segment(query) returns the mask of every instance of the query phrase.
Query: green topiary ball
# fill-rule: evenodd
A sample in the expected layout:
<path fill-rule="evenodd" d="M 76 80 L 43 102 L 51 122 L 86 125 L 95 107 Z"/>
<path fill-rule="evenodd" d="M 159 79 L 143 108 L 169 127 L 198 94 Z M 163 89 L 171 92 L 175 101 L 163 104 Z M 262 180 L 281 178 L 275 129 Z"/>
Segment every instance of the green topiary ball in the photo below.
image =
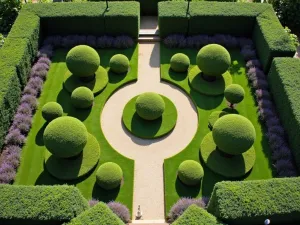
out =
<path fill-rule="evenodd" d="M 92 91 L 89 88 L 85 87 L 78 87 L 72 92 L 71 97 L 71 101 L 72 105 L 76 108 L 83 109 L 91 107 L 93 103 L 94 99 L 94 95 Z"/>
<path fill-rule="evenodd" d="M 190 61 L 187 55 L 186 55 L 182 53 L 178 53 L 174 55 L 173 55 L 170 61 L 170 66 L 173 71 L 178 72 L 186 72 L 188 69 L 190 65 Z"/>
<path fill-rule="evenodd" d="M 229 67 L 231 64 L 231 58 L 229 53 L 223 46 L 216 44 L 210 44 L 201 48 L 197 55 L 196 61 L 199 68 L 205 75 L 212 76 L 220 76 L 227 71 Z"/>
<path fill-rule="evenodd" d="M 123 178 L 123 172 L 121 168 L 118 164 L 112 162 L 108 162 L 103 164 L 98 168 L 96 175 L 96 181 L 98 185 L 102 188 L 106 190 L 108 190 L 116 188 L 120 185 Z"/>
<path fill-rule="evenodd" d="M 191 186 L 199 184 L 204 175 L 204 172 L 202 166 L 197 162 L 193 160 L 185 160 L 179 165 L 178 172 L 178 176 L 181 181 L 185 184 Z"/>
<path fill-rule="evenodd" d="M 49 123 L 44 132 L 43 137 L 44 143 L 46 147 L 54 156 L 62 158 L 67 158 L 72 157 L 78 155 L 82 151 L 85 146 L 87 142 L 88 134 L 87 130 L 84 124 L 79 120 L 73 117 L 66 116 L 55 119 Z"/>
<path fill-rule="evenodd" d="M 241 86 L 237 84 L 232 84 L 228 86 L 227 86 L 224 92 L 224 97 L 225 95 L 226 100 L 232 104 L 236 104 L 241 102 L 244 98 L 245 92 L 242 86 Z"/>
<path fill-rule="evenodd" d="M 62 116 L 63 114 L 63 109 L 60 104 L 59 104 L 56 102 L 49 102 L 45 104 L 42 109 L 42 115 L 45 120 L 49 122 L 57 118 Z"/>
<path fill-rule="evenodd" d="M 157 119 L 162 116 L 163 113 L 165 109 L 165 103 L 163 99 L 159 94 L 151 92 L 145 92 L 147 93 L 140 94 L 136 100 L 136 101 L 135 105 L 137 114 L 142 118 L 146 120 L 153 120 Z"/>
<path fill-rule="evenodd" d="M 100 65 L 100 58 L 96 50 L 86 45 L 78 45 L 71 49 L 68 53 L 66 57 L 66 64 L 70 72 L 74 75 L 80 77 L 89 77 L 94 75 Z"/>
<path fill-rule="evenodd" d="M 219 150 L 220 150 L 228 154 L 234 155 L 238 155 L 243 153 L 249 149 L 254 143 L 256 136 L 255 128 L 250 121 L 246 118 L 240 115 L 234 114 L 229 114 L 223 116 L 216 121 L 212 130 L 213 139 Z"/>
<path fill-rule="evenodd" d="M 127 57 L 125 55 L 121 54 L 116 54 L 111 58 L 109 63 L 110 67 L 111 70 L 115 73 L 124 73 L 128 71 L 129 67 L 129 61 Z"/>

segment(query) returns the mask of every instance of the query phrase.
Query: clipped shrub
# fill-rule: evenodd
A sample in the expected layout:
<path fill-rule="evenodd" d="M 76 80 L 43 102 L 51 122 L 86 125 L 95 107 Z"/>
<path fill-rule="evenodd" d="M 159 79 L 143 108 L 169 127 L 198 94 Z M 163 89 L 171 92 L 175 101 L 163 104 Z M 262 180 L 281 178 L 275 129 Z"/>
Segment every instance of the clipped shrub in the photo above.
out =
<path fill-rule="evenodd" d="M 182 53 L 177 53 L 173 55 L 170 61 L 170 66 L 173 71 L 178 72 L 186 72 L 188 69 L 190 65 L 190 61 L 187 55 L 186 55 Z"/>
<path fill-rule="evenodd" d="M 124 73 L 128 71 L 129 67 L 129 61 L 127 57 L 125 55 L 121 54 L 116 54 L 111 58 L 109 63 L 110 69 L 111 70 L 115 73 Z"/>
<path fill-rule="evenodd" d="M 100 58 L 96 50 L 86 45 L 78 45 L 70 50 L 67 55 L 66 58 L 66 64 L 70 72 L 74 75 L 80 77 L 88 77 L 93 76 L 96 71 L 100 65 Z"/>
<path fill-rule="evenodd" d="M 83 149 L 87 142 L 88 134 L 87 130 L 84 124 L 79 120 L 73 117 L 66 116 L 60 117 L 53 120 L 48 124 L 44 132 L 43 137 L 44 143 L 46 147 L 51 153 L 57 157 L 66 158 L 72 157 L 78 155 Z"/>
<path fill-rule="evenodd" d="M 111 209 L 113 213 L 117 215 L 123 222 L 127 224 L 128 223 L 130 222 L 130 214 L 129 210 L 125 205 L 118 202 L 110 201 L 112 202 L 107 203 L 107 206 Z"/>
<path fill-rule="evenodd" d="M 72 104 L 75 108 L 84 109 L 91 107 L 93 103 L 94 99 L 94 95 L 92 91 L 89 88 L 85 87 L 78 87 L 72 92 L 71 97 L 71 102 Z"/>
<path fill-rule="evenodd" d="M 189 186 L 198 185 L 203 177 L 204 176 L 204 172 L 202 166 L 197 162 L 193 160 L 185 160 L 179 165 L 178 170 L 178 178 L 185 184 Z"/>
<path fill-rule="evenodd" d="M 231 155 L 236 155 L 241 154 L 251 148 L 256 138 L 256 134 L 255 129 L 252 123 L 246 118 L 240 115 L 234 114 L 229 114 L 223 116 L 216 121 L 212 130 L 213 139 L 219 150 Z"/>
<path fill-rule="evenodd" d="M 245 92 L 242 86 L 241 86 L 237 84 L 232 84 L 228 86 L 227 86 L 224 92 L 224 95 L 226 99 L 230 104 L 230 107 L 233 107 L 233 105 L 241 102 L 244 98 Z"/>
<path fill-rule="evenodd" d="M 63 109 L 59 103 L 55 102 L 49 102 L 45 104 L 42 109 L 42 115 L 45 120 L 49 122 L 57 118 L 62 116 L 63 114 Z"/>
<path fill-rule="evenodd" d="M 200 50 L 197 55 L 196 62 L 199 68 L 205 75 L 210 76 L 220 76 L 225 72 L 226 72 L 231 64 L 231 58 L 229 53 L 223 46 L 216 44 L 209 44 L 200 49 Z"/>
<path fill-rule="evenodd" d="M 106 190 L 108 190 L 116 188 L 120 185 L 123 178 L 123 172 L 121 168 L 118 164 L 112 162 L 108 162 L 103 164 L 98 168 L 96 175 L 96 181 L 98 185 L 102 188 Z"/>
<path fill-rule="evenodd" d="M 153 120 L 157 119 L 162 116 L 163 113 L 165 109 L 165 103 L 163 99 L 159 94 L 152 92 L 146 92 L 144 93 L 139 95 L 137 99 L 136 98 L 136 103 L 135 105 L 137 114 L 142 118 L 146 120 Z"/>

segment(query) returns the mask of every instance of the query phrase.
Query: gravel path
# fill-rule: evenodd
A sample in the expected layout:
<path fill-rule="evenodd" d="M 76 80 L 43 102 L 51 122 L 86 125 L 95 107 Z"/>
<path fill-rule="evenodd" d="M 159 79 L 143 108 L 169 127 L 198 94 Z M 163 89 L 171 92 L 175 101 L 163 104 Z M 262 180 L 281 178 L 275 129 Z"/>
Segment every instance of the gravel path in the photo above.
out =
<path fill-rule="evenodd" d="M 198 120 L 195 106 L 186 94 L 178 88 L 174 86 L 160 81 L 160 50 L 159 43 L 145 43 L 139 45 L 139 57 L 138 80 L 136 83 L 125 86 L 114 94 L 106 103 L 101 116 L 101 125 L 105 136 L 110 144 L 120 153 L 130 158 L 135 160 L 134 189 L 133 212 L 133 220 L 135 217 L 138 206 L 140 204 L 144 220 L 160 220 L 165 218 L 164 207 L 163 165 L 164 159 L 170 157 L 179 152 L 188 145 L 196 133 Z M 121 122 L 123 108 L 130 99 L 135 96 L 146 91 L 151 91 L 159 93 L 171 99 L 177 108 L 178 114 L 178 118 L 176 126 L 170 134 L 162 138 L 151 140 L 145 140 L 135 137 L 126 131 Z"/>

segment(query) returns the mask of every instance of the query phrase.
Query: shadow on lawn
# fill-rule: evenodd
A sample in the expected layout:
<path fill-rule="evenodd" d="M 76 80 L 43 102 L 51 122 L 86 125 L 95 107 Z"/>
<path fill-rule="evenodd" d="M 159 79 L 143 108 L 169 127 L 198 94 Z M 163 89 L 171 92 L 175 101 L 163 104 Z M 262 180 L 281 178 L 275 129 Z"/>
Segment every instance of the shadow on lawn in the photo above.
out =
<path fill-rule="evenodd" d="M 216 108 L 221 104 L 222 104 L 223 98 L 224 98 L 223 95 L 219 96 L 207 96 L 199 93 L 191 89 L 190 91 L 190 95 L 199 108 L 207 110 L 215 109 Z"/>
<path fill-rule="evenodd" d="M 35 143 L 39 146 L 44 146 L 43 135 L 44 131 L 48 124 L 46 121 L 41 128 L 39 130 L 35 138 Z"/>
<path fill-rule="evenodd" d="M 195 186 L 188 186 L 182 183 L 178 177 L 177 176 L 175 185 L 177 194 L 181 197 L 186 197 L 195 198 L 199 195 L 201 184 L 199 184 Z"/>
<path fill-rule="evenodd" d="M 102 188 L 96 183 L 95 182 L 92 193 L 92 198 L 107 203 L 116 199 L 118 195 L 120 190 L 120 186 L 114 189 L 110 190 L 106 190 Z"/>
<path fill-rule="evenodd" d="M 168 71 L 170 78 L 171 78 L 176 81 L 182 81 L 186 79 L 188 74 L 188 72 L 181 72 L 183 73 L 174 72 L 170 67 Z"/>

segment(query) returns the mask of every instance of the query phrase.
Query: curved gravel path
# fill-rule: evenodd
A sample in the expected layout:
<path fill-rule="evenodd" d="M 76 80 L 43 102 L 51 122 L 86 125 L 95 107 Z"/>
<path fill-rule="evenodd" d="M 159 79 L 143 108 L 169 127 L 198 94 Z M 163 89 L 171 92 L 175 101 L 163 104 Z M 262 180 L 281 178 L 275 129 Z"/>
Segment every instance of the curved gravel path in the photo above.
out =
<path fill-rule="evenodd" d="M 101 123 L 102 129 L 106 138 L 113 148 L 125 156 L 135 160 L 134 188 L 133 211 L 133 220 L 135 217 L 138 206 L 140 204 L 144 220 L 161 220 L 165 219 L 164 206 L 163 163 L 164 159 L 172 156 L 184 149 L 190 142 L 196 133 L 198 122 L 196 108 L 193 103 L 185 93 L 177 87 L 160 81 L 160 54 L 159 43 L 146 43 L 139 45 L 139 57 L 138 80 L 136 83 L 125 86 L 112 95 L 106 103 L 101 116 Z M 150 140 L 144 140 L 131 135 L 122 124 L 122 115 L 123 109 L 128 101 L 135 96 L 146 91 L 151 91 L 156 92 L 165 96 L 172 100 L 176 107 L 178 112 L 177 124 L 172 132 L 166 136 L 158 139 Z"/>

